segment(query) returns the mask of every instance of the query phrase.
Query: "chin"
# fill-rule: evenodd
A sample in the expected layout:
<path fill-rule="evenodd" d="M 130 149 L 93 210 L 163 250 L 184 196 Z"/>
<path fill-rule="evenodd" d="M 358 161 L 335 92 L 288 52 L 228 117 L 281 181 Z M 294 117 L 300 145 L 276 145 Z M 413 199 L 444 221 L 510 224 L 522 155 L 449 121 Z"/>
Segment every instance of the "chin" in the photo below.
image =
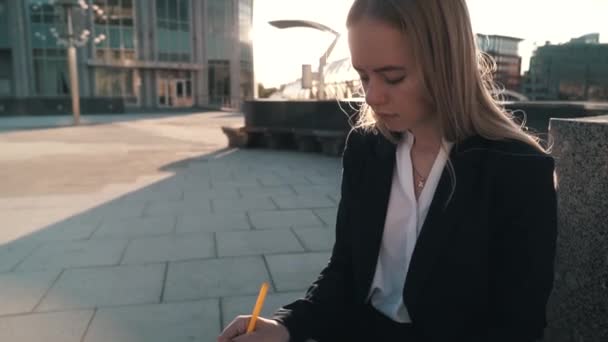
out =
<path fill-rule="evenodd" d="M 403 133 L 409 130 L 410 130 L 410 126 L 398 123 L 393 123 L 382 120 L 383 121 L 379 121 L 390 131 L 396 133 Z"/>

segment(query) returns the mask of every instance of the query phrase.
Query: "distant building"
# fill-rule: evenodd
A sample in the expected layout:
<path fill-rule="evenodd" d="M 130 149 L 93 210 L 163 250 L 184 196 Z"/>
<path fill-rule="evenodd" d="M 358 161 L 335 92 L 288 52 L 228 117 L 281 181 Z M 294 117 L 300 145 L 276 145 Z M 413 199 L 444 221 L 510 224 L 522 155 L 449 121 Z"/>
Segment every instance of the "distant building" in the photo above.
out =
<path fill-rule="evenodd" d="M 529 71 L 524 78 L 523 91 L 531 100 L 558 100 L 581 101 L 608 101 L 608 44 L 599 44 L 599 34 L 589 34 L 575 39 L 567 43 L 558 45 L 553 45 L 548 42 L 536 50 L 531 58 Z"/>
<path fill-rule="evenodd" d="M 497 72 L 494 80 L 506 88 L 500 92 L 502 100 L 516 101 L 527 100 L 520 92 L 520 84 L 521 58 L 518 54 L 518 45 L 522 40 L 518 38 L 492 35 L 477 35 L 479 48 L 494 58 L 497 64 Z M 323 69 L 326 98 L 344 99 L 364 97 L 359 75 L 352 66 L 350 58 L 343 58 L 330 63 Z M 318 76 L 315 72 L 313 76 L 312 89 L 303 88 L 301 79 L 283 85 L 280 90 L 271 95 L 271 99 L 315 99 L 319 87 Z"/>
<path fill-rule="evenodd" d="M 75 16 L 75 22 L 90 31 L 93 37 L 103 34 L 108 38 L 97 45 L 90 41 L 78 50 L 78 69 L 83 110 L 112 111 L 117 103 L 126 110 L 140 111 L 186 107 L 227 107 L 238 108 L 242 100 L 253 98 L 254 90 L 253 55 L 250 33 L 253 21 L 253 0 L 85 0 L 89 6 L 96 5 L 103 11 L 103 15 Z M 65 20 L 61 9 L 48 0 L 0 0 L 0 113 L 45 113 L 61 111 L 57 107 L 68 103 L 70 90 L 65 48 L 58 45 L 50 29 L 62 30 Z"/>
<path fill-rule="evenodd" d="M 521 85 L 521 58 L 519 55 L 519 43 L 523 40 L 519 38 L 497 35 L 491 35 L 477 34 L 477 40 L 478 48 L 489 55 L 495 60 L 497 69 L 493 79 L 500 86 L 508 90 L 519 92 Z"/>

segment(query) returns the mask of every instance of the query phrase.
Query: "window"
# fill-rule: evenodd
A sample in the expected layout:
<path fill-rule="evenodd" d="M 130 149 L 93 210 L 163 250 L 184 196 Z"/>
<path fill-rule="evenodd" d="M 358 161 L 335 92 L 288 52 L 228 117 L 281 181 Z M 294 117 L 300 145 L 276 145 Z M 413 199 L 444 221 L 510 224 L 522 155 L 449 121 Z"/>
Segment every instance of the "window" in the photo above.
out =
<path fill-rule="evenodd" d="M 190 8 L 190 0 L 156 0 L 157 30 L 157 34 L 158 60 L 176 62 L 188 62 L 192 60 L 191 41 L 191 26 L 189 10 Z"/>
<path fill-rule="evenodd" d="M 140 95 L 140 85 L 141 83 L 138 71 L 134 69 L 116 68 L 109 68 L 101 67 L 95 69 L 95 95 L 100 97 L 123 98 L 127 104 L 138 104 Z"/>
<path fill-rule="evenodd" d="M 48 3 L 35 0 L 30 0 L 29 5 L 29 11 L 34 78 L 34 87 L 37 95 L 46 96 L 65 96 L 69 94 L 70 87 L 67 66 L 66 49 L 60 46 L 51 29 L 53 28 L 60 32 L 65 32 L 65 19 L 63 13 L 59 8 Z"/>
<path fill-rule="evenodd" d="M 230 62 L 227 60 L 210 60 L 209 63 L 208 75 L 209 91 L 209 102 L 213 105 L 226 105 L 230 103 L 231 92 L 230 67 Z"/>
<path fill-rule="evenodd" d="M 6 0 L 0 0 L 0 48 L 10 48 L 10 42 L 8 28 L 7 4 Z"/>
<path fill-rule="evenodd" d="M 208 20 L 206 24 L 207 28 L 206 44 L 208 57 L 211 60 L 224 60 L 230 58 L 230 49 L 228 43 L 232 42 L 232 29 L 236 26 L 233 13 L 233 1 L 217 0 L 209 0 L 206 2 L 207 6 Z"/>
<path fill-rule="evenodd" d="M 4 96 L 11 95 L 12 91 L 12 69 L 11 50 L 0 50 L 0 96 Z"/>
<path fill-rule="evenodd" d="M 134 20 L 135 14 L 134 5 L 132 0 L 95 0 L 92 2 L 103 10 L 103 15 L 95 15 L 94 26 L 95 35 L 105 34 L 106 39 L 96 46 L 96 58 L 115 61 L 123 61 L 134 58 L 135 54 L 135 24 Z M 105 50 L 105 53 L 99 53 L 100 50 Z"/>

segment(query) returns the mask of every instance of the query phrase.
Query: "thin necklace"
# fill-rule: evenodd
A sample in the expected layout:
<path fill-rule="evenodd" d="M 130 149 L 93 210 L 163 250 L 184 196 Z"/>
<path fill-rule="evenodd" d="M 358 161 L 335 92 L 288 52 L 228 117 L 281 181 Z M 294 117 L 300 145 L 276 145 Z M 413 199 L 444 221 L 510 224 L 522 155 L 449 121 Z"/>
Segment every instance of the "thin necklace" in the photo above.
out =
<path fill-rule="evenodd" d="M 420 190 L 424 187 L 426 179 L 421 175 L 415 167 L 413 163 L 412 162 L 412 167 L 416 174 L 416 175 L 421 179 L 417 181 L 417 188 Z"/>

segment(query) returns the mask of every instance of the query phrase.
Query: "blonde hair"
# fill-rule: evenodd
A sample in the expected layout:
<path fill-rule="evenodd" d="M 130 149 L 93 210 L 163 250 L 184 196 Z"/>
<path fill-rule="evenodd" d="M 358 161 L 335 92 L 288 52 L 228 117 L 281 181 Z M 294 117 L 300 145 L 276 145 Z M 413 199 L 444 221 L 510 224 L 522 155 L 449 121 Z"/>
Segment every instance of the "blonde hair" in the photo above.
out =
<path fill-rule="evenodd" d="M 421 73 L 422 83 L 429 100 L 440 122 L 440 132 L 447 141 L 459 142 L 473 135 L 478 135 L 491 140 L 514 139 L 531 145 L 543 153 L 550 153 L 540 143 L 540 139 L 524 130 L 523 126 L 516 123 L 513 115 L 499 105 L 492 79 L 492 69 L 496 67 L 490 58 L 478 50 L 472 30 L 468 9 L 465 0 L 355 0 L 348 15 L 347 26 L 351 26 L 364 17 L 374 19 L 388 24 L 404 32 L 415 47 L 412 49 L 415 62 Z M 357 128 L 376 129 L 391 141 L 396 142 L 396 137 L 380 122 L 375 119 L 372 109 L 365 104 L 360 110 L 356 123 Z"/>

